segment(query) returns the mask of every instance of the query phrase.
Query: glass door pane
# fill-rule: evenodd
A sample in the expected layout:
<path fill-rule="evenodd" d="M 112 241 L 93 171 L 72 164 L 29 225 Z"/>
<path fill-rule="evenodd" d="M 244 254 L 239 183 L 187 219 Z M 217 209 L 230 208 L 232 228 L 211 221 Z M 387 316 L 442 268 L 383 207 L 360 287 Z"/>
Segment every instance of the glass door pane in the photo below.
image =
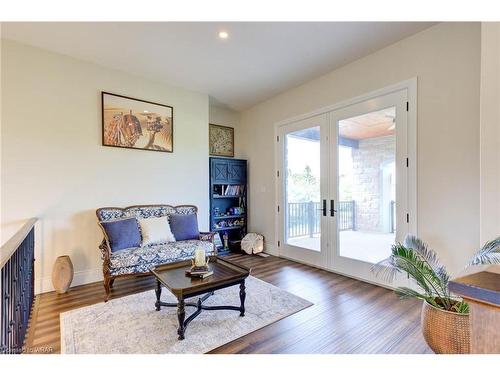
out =
<path fill-rule="evenodd" d="M 285 185 L 284 194 L 285 228 L 285 243 L 300 248 L 318 252 L 321 251 L 321 217 L 322 213 L 321 192 L 321 148 L 320 125 L 285 133 L 284 168 Z"/>
<path fill-rule="evenodd" d="M 338 165 L 337 171 L 338 190 L 337 221 L 339 256 L 371 263 L 375 263 L 390 256 L 391 245 L 395 243 L 396 183 L 396 107 L 392 106 L 387 108 L 340 120 L 338 124 Z"/>

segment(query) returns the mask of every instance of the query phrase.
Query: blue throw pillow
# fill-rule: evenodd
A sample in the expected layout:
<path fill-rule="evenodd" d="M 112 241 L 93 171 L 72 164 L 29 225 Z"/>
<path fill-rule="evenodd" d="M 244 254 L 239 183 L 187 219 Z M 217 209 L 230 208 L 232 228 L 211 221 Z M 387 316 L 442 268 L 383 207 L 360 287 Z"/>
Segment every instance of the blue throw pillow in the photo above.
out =
<path fill-rule="evenodd" d="M 197 218 L 195 214 L 184 215 L 180 214 L 174 214 L 169 216 L 170 229 L 174 236 L 177 242 L 178 241 L 195 239 L 199 239 L 200 233 L 198 227 Z"/>
<path fill-rule="evenodd" d="M 141 243 L 141 236 L 136 218 L 129 218 L 125 219 L 103 222 L 100 223 L 104 229 L 112 252 L 134 247 L 139 247 Z"/>

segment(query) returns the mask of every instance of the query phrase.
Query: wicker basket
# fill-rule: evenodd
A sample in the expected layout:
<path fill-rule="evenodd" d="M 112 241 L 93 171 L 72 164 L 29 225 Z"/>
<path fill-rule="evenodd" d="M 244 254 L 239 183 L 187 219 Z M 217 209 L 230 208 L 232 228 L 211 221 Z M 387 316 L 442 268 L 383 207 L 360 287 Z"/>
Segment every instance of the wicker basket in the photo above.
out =
<path fill-rule="evenodd" d="M 436 308 L 424 301 L 421 314 L 421 323 L 423 335 L 428 345 L 435 353 L 442 354 L 466 354 L 470 353 L 470 339 L 469 314 L 463 314 L 446 311 Z"/>

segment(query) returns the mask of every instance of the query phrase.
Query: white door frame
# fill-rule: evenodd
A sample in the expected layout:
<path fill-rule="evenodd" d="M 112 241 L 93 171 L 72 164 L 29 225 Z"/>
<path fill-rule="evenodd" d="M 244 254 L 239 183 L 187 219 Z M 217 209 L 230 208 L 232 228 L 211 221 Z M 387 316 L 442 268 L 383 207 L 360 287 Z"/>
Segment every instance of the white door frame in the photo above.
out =
<path fill-rule="evenodd" d="M 297 246 L 287 243 L 285 234 L 286 226 L 286 213 L 288 208 L 279 202 L 284 202 L 287 190 L 287 186 L 285 182 L 286 171 L 280 172 L 284 177 L 279 179 L 281 189 L 278 189 L 278 200 L 280 207 L 278 214 L 278 229 L 281 254 L 298 262 L 312 264 L 319 267 L 327 267 L 327 240 L 328 238 L 326 234 L 329 229 L 328 216 L 320 215 L 320 251 L 317 251 Z M 322 114 L 279 127 L 279 150 L 280 164 L 284 164 L 286 160 L 286 134 L 316 126 L 320 127 L 320 173 L 321 177 L 320 182 L 320 202 L 326 202 L 329 191 L 329 181 L 324 176 L 328 175 L 329 166 L 328 161 L 329 157 L 328 150 L 328 137 L 330 130 L 329 118 L 327 114 Z"/>
<path fill-rule="evenodd" d="M 409 232 L 418 236 L 417 209 L 417 91 L 418 81 L 417 76 L 413 78 L 349 99 L 297 116 L 296 116 L 274 123 L 275 141 L 275 220 L 275 242 L 272 247 L 275 247 L 278 256 L 283 257 L 278 244 L 278 240 L 281 236 L 280 231 L 280 217 L 277 208 L 280 203 L 280 185 L 282 181 L 280 148 L 278 140 L 278 136 L 280 132 L 280 127 L 295 122 L 319 115 L 324 114 L 387 94 L 406 89 L 407 91 L 408 110 L 407 117 L 407 143 L 408 165 L 407 173 L 408 185 L 408 206 L 409 222 L 408 224 Z M 321 267 L 322 268 L 333 271 L 331 267 Z M 361 279 L 373 283 L 373 281 L 360 278 Z"/>

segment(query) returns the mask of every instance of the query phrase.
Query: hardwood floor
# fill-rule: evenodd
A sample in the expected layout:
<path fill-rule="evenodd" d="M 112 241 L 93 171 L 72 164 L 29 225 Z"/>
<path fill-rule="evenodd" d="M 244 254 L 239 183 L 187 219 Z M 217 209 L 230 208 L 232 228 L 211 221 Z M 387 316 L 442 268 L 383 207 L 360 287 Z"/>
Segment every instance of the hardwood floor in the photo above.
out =
<path fill-rule="evenodd" d="M 401 301 L 389 290 L 277 257 L 263 257 L 233 254 L 227 258 L 252 268 L 252 275 L 311 301 L 314 305 L 288 317 L 218 348 L 210 353 L 431 353 L 422 336 L 420 329 L 420 303 L 416 301 Z M 59 313 L 103 301 L 104 293 L 102 283 L 94 283 L 72 288 L 65 295 L 58 295 L 54 292 L 37 295 L 26 341 L 28 352 L 60 353 L 60 336 Z M 134 277 L 126 279 L 117 279 L 110 298 L 116 298 L 154 288 L 153 277 Z"/>

